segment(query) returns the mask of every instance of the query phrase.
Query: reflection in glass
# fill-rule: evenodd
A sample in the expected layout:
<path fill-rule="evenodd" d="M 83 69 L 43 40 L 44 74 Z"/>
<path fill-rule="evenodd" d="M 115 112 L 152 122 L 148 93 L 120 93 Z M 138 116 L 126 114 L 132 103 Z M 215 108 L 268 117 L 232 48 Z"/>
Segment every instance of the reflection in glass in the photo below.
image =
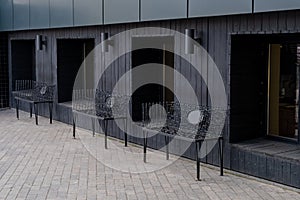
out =
<path fill-rule="evenodd" d="M 269 135 L 294 139 L 298 138 L 298 112 L 299 90 L 299 83 L 300 45 L 288 43 L 289 44 L 270 44 L 269 47 L 268 75 L 269 85 L 268 91 L 269 105 L 268 107 L 269 111 L 269 119 L 268 117 L 269 124 L 268 131 Z"/>

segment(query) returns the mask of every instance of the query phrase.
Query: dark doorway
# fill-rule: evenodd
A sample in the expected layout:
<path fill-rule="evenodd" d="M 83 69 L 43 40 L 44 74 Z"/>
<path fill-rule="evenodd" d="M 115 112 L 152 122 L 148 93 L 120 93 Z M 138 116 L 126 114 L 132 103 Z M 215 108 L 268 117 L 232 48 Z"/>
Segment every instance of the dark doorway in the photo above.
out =
<path fill-rule="evenodd" d="M 300 65 L 300 45 L 299 34 L 273 34 L 271 35 L 238 35 L 232 37 L 231 70 L 231 93 L 230 102 L 231 106 L 230 125 L 230 142 L 237 142 L 264 136 L 270 137 L 276 139 L 292 141 L 299 141 L 299 111 Z"/>
<path fill-rule="evenodd" d="M 12 42 L 11 40 L 12 64 L 12 90 L 15 90 L 15 81 L 18 80 L 36 80 L 36 74 L 35 53 L 35 44 L 34 40 L 13 40 Z"/>
<path fill-rule="evenodd" d="M 149 63 L 162 64 L 174 68 L 174 53 L 170 52 L 163 49 L 174 49 L 174 38 L 166 36 L 167 37 L 157 37 L 139 37 L 133 38 L 132 45 L 134 49 L 139 49 L 132 52 L 132 68 L 140 66 L 144 64 L 151 64 Z M 132 98 L 132 117 L 133 121 L 138 121 L 142 120 L 142 103 L 150 102 L 156 103 L 166 101 L 174 101 L 174 94 L 168 89 L 160 85 L 156 84 L 149 84 L 141 87 L 133 93 Z M 161 69 L 156 72 L 158 80 L 159 79 L 163 81 L 161 82 L 170 81 L 174 84 L 174 74 L 167 74 L 162 67 Z M 132 74 L 132 85 L 136 84 L 136 79 L 138 75 Z M 142 48 L 151 45 L 157 48 Z M 151 68 L 151 65 L 147 66 Z"/>
<path fill-rule="evenodd" d="M 259 137 L 264 135 L 266 130 L 266 113 L 267 105 L 266 107 L 267 91 L 267 76 L 268 54 L 268 44 L 264 39 L 264 37 L 252 36 L 245 35 L 243 36 L 236 36 L 232 37 L 231 69 L 231 92 L 230 103 L 231 107 L 230 118 L 230 142 L 238 142 Z"/>
<path fill-rule="evenodd" d="M 67 102 L 72 101 L 72 94 L 74 82 L 79 69 L 85 58 L 94 48 L 94 39 L 62 39 L 57 41 L 57 61 L 58 69 L 57 67 L 58 85 L 58 103 Z"/>

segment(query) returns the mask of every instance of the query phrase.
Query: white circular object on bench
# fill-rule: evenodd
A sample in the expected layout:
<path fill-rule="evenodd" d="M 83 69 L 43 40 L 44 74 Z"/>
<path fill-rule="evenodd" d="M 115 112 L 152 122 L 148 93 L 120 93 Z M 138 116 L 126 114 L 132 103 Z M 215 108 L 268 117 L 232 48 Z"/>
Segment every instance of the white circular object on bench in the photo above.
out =
<path fill-rule="evenodd" d="M 106 106 L 110 108 L 112 108 L 113 107 L 115 102 L 115 98 L 112 96 L 108 97 L 106 99 Z"/>
<path fill-rule="evenodd" d="M 47 86 L 43 86 L 40 91 L 40 94 L 45 95 L 47 90 Z"/>
<path fill-rule="evenodd" d="M 188 115 L 188 119 L 189 123 L 193 124 L 194 125 L 199 124 L 203 119 L 203 115 L 201 111 L 199 110 L 193 110 L 195 111 L 191 111 Z"/>

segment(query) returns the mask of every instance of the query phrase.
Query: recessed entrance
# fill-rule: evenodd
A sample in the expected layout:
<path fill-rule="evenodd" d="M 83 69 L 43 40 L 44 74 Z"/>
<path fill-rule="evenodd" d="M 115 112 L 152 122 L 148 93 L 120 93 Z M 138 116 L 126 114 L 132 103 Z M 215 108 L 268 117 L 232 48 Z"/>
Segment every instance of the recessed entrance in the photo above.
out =
<path fill-rule="evenodd" d="M 255 36 L 236 36 L 232 38 L 231 74 L 231 95 L 230 102 L 231 106 L 230 127 L 230 142 L 236 142 L 256 138 L 264 135 L 266 123 L 266 114 L 264 114 L 267 109 L 266 104 L 267 78 L 268 44 L 264 42 L 262 38 Z"/>
<path fill-rule="evenodd" d="M 68 102 L 72 101 L 73 86 L 79 69 L 87 55 L 93 50 L 94 46 L 94 39 L 62 39 L 57 41 L 57 63 L 58 69 L 57 67 L 58 89 L 58 103 Z M 93 67 L 86 67 L 85 74 L 83 82 L 88 89 L 89 84 L 93 84 L 93 71 Z"/>
<path fill-rule="evenodd" d="M 295 34 L 275 34 L 273 35 L 241 35 L 232 37 L 231 74 L 231 103 L 230 130 L 230 142 L 236 142 L 261 137 L 270 136 L 285 139 L 299 141 L 298 126 L 298 115 L 299 109 L 298 105 L 299 99 L 299 82 L 300 50 L 299 43 L 300 45 L 299 35 Z"/>
<path fill-rule="evenodd" d="M 157 36 L 155 37 L 139 37 L 133 38 L 132 43 L 133 49 L 139 49 L 132 52 L 132 68 L 134 68 L 148 63 L 147 67 L 151 67 L 151 62 L 152 63 L 165 65 L 174 68 L 174 54 L 165 49 L 174 49 L 174 38 L 167 36 Z M 168 89 L 160 85 L 156 84 L 149 84 L 141 87 L 133 93 L 132 98 L 132 117 L 133 121 L 138 121 L 142 120 L 142 103 L 148 102 L 152 102 L 156 103 L 166 101 L 174 101 L 174 94 Z M 174 85 L 174 73 L 167 73 L 163 67 L 155 72 L 157 80 L 162 80 L 159 82 L 165 83 L 168 81 L 170 85 Z M 134 71 L 132 74 L 132 85 L 134 88 L 134 84 L 138 84 L 137 79 L 140 79 L 141 74 L 134 74 Z M 153 46 L 156 48 L 143 48 L 146 46 Z"/>
<path fill-rule="evenodd" d="M 15 87 L 15 81 L 18 80 L 36 80 L 36 75 L 35 54 L 35 44 L 34 40 L 13 40 L 11 41 L 11 45 L 12 59 L 11 57 L 12 63 L 11 62 L 12 72 L 12 88 L 13 92 L 16 88 Z"/>

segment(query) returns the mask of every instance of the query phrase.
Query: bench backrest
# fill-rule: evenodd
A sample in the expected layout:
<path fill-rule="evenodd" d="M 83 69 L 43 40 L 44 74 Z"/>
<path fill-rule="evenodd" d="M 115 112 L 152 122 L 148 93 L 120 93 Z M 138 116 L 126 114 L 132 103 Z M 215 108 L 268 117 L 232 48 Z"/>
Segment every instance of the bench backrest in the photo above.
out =
<path fill-rule="evenodd" d="M 95 101 L 96 111 L 96 115 L 102 117 L 108 117 L 112 118 L 117 117 L 125 117 L 126 115 L 127 106 L 129 101 L 130 97 L 126 95 L 113 93 L 110 92 L 97 89 L 96 92 Z"/>
<path fill-rule="evenodd" d="M 16 80 L 15 89 L 14 94 L 19 97 L 28 100 L 36 102 L 51 101 L 53 101 L 54 97 L 55 85 L 50 85 L 46 83 L 34 81 L 35 80 Z"/>
<path fill-rule="evenodd" d="M 125 95 L 117 94 L 113 94 L 107 91 L 105 91 L 97 89 L 95 90 L 91 89 L 85 90 L 86 89 L 83 89 L 79 90 L 74 90 L 73 93 L 73 97 L 72 101 L 73 109 L 79 112 L 86 113 L 97 116 L 105 118 L 113 118 L 115 117 L 126 116 L 126 105 L 128 105 L 129 98 Z"/>
<path fill-rule="evenodd" d="M 33 90 L 31 89 L 33 89 L 36 82 L 37 81 L 31 80 L 16 80 L 15 83 L 15 91 Z"/>
<path fill-rule="evenodd" d="M 157 103 L 145 103 L 142 105 L 143 115 L 143 122 L 145 126 L 152 128 L 156 126 L 160 127 L 160 130 L 165 133 L 174 135 L 179 134 L 184 137 L 195 139 L 203 138 L 207 136 L 214 137 L 214 136 L 219 137 L 221 132 L 217 132 L 223 124 L 221 120 L 224 120 L 226 116 L 226 110 L 224 109 L 211 108 L 211 107 L 179 103 L 177 102 L 161 102 Z M 149 110 L 154 104 L 158 104 L 165 108 L 165 115 L 162 111 L 157 111 L 150 121 L 149 114 Z"/>
<path fill-rule="evenodd" d="M 81 112 L 87 112 L 90 114 L 94 114 L 95 116 L 95 91 L 91 89 L 79 89 L 77 90 L 73 90 L 72 105 L 73 110 Z"/>
<path fill-rule="evenodd" d="M 55 85 L 50 85 L 46 83 L 39 82 L 35 82 L 33 90 L 33 100 L 37 102 L 40 101 L 53 101 L 54 97 L 54 95 Z"/>

